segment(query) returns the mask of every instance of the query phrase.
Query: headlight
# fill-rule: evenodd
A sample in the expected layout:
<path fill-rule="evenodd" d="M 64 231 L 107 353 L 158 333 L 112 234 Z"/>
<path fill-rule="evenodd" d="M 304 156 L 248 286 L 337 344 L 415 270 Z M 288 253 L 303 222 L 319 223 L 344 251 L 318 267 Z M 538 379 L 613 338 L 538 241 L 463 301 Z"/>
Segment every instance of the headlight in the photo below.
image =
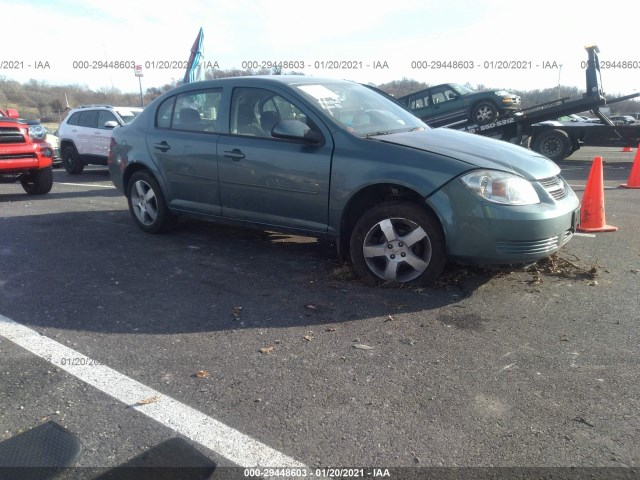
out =
<path fill-rule="evenodd" d="M 30 137 L 34 140 L 43 140 L 46 136 L 46 129 L 44 126 L 40 125 L 29 125 L 29 133 Z"/>
<path fill-rule="evenodd" d="M 512 205 L 528 205 L 540 203 L 540 200 L 532 184 L 523 178 L 509 173 L 499 171 L 487 170 L 477 170 L 460 177 L 460 180 L 469 188 L 484 199 L 496 203 Z"/>

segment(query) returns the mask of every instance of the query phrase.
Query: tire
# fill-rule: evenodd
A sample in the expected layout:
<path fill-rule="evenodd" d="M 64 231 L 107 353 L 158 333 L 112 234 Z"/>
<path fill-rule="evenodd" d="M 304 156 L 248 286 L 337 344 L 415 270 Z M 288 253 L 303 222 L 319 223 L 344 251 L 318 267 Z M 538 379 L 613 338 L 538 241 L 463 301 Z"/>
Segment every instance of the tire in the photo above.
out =
<path fill-rule="evenodd" d="M 53 181 L 53 174 L 52 167 L 45 167 L 47 168 L 32 171 L 22 176 L 20 180 L 23 188 L 28 195 L 40 195 L 48 193 L 52 189 Z"/>
<path fill-rule="evenodd" d="M 541 154 L 554 161 L 559 161 L 570 155 L 572 151 L 572 145 L 568 135 L 565 131 L 554 129 L 548 130 L 540 134 L 533 143 L 533 150 Z"/>
<path fill-rule="evenodd" d="M 495 104 L 489 101 L 484 101 L 477 104 L 473 107 L 471 116 L 470 121 L 479 125 L 484 125 L 493 122 L 498 116 L 498 110 Z"/>
<path fill-rule="evenodd" d="M 159 233 L 169 231 L 177 222 L 177 216 L 169 211 L 161 189 L 154 177 L 149 173 L 145 171 L 141 171 L 133 174 L 128 183 L 126 194 L 130 212 L 136 224 L 144 231 L 148 233 Z"/>
<path fill-rule="evenodd" d="M 441 272 L 446 262 L 445 240 L 441 225 L 433 215 L 414 203 L 400 201 L 380 204 L 365 212 L 357 222 L 351 234 L 350 245 L 350 254 L 354 269 L 360 278 L 369 285 L 390 284 L 400 285 L 404 284 L 425 285 L 433 282 Z"/>
<path fill-rule="evenodd" d="M 81 174 L 84 169 L 84 164 L 80 158 L 79 154 L 74 146 L 66 146 L 62 151 L 62 164 L 69 175 L 76 175 Z"/>

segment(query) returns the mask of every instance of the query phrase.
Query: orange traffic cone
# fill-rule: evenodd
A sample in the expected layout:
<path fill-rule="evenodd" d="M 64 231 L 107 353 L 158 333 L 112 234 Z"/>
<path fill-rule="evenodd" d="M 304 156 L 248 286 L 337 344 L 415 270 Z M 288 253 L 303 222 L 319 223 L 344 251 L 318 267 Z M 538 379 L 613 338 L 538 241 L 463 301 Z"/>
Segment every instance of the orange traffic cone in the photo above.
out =
<path fill-rule="evenodd" d="M 640 189 L 640 144 L 639 146 L 631 170 L 628 180 L 626 184 L 621 184 L 620 187 L 625 188 L 636 189 Z"/>
<path fill-rule="evenodd" d="M 624 152 L 631 152 L 633 151 L 631 147 L 629 146 L 625 146 L 627 147 L 623 147 L 621 151 Z"/>
<path fill-rule="evenodd" d="M 617 227 L 606 225 L 605 220 L 604 193 L 602 156 L 596 156 L 594 160 L 587 182 L 581 205 L 580 220 L 580 224 L 577 230 L 583 232 L 600 232 L 617 231 Z"/>

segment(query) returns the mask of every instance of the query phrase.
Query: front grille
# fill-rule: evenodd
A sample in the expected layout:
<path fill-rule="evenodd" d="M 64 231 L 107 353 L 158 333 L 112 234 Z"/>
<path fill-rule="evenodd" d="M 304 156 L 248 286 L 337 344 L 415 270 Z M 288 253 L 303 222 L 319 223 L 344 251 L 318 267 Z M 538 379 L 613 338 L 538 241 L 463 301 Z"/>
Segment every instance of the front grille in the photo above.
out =
<path fill-rule="evenodd" d="M 560 200 L 566 198 L 568 195 L 568 191 L 565 186 L 565 182 L 558 176 L 539 180 L 539 182 L 548 193 L 556 200 Z"/>
<path fill-rule="evenodd" d="M 498 241 L 496 244 L 496 249 L 498 253 L 508 255 L 532 255 L 543 254 L 555 251 L 560 247 L 558 235 L 553 237 L 541 240 L 529 241 Z"/>
<path fill-rule="evenodd" d="M 0 127 L 0 144 L 4 144 L 25 143 L 24 137 L 20 130 L 16 127 Z"/>
<path fill-rule="evenodd" d="M 572 230 L 567 230 L 564 235 L 562 242 L 562 245 L 566 244 L 573 236 L 574 235 L 574 231 Z"/>
<path fill-rule="evenodd" d="M 25 153 L 23 154 L 1 154 L 0 157 L 0 161 L 5 160 L 29 159 L 37 159 L 37 157 L 35 153 Z"/>

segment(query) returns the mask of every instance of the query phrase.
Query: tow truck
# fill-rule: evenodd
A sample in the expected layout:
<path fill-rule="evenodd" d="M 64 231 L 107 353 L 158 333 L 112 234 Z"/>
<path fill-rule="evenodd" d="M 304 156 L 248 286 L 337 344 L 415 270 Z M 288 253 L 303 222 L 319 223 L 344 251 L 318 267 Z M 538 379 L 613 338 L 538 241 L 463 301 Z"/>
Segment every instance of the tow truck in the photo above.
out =
<path fill-rule="evenodd" d="M 588 56 L 586 75 L 586 90 L 582 97 L 576 98 L 567 97 L 504 114 L 493 122 L 483 125 L 478 125 L 467 120 L 444 125 L 440 128 L 451 128 L 504 140 L 530 148 L 555 161 L 559 161 L 569 156 L 583 146 L 614 146 L 627 147 L 640 145 L 640 125 L 615 125 L 605 114 L 600 111 L 601 107 L 640 96 L 640 92 L 607 100 L 602 89 L 598 46 L 585 46 Z M 601 120 L 602 125 L 564 125 L 553 121 L 560 117 L 589 110 Z"/>
<path fill-rule="evenodd" d="M 45 134 L 39 133 L 29 127 L 27 122 L 19 118 L 18 112 L 14 109 L 0 110 L 0 183 L 12 183 L 19 181 L 27 194 L 34 195 L 46 194 L 51 190 L 53 183 L 52 163 L 54 154 L 52 146 L 45 141 Z"/>

